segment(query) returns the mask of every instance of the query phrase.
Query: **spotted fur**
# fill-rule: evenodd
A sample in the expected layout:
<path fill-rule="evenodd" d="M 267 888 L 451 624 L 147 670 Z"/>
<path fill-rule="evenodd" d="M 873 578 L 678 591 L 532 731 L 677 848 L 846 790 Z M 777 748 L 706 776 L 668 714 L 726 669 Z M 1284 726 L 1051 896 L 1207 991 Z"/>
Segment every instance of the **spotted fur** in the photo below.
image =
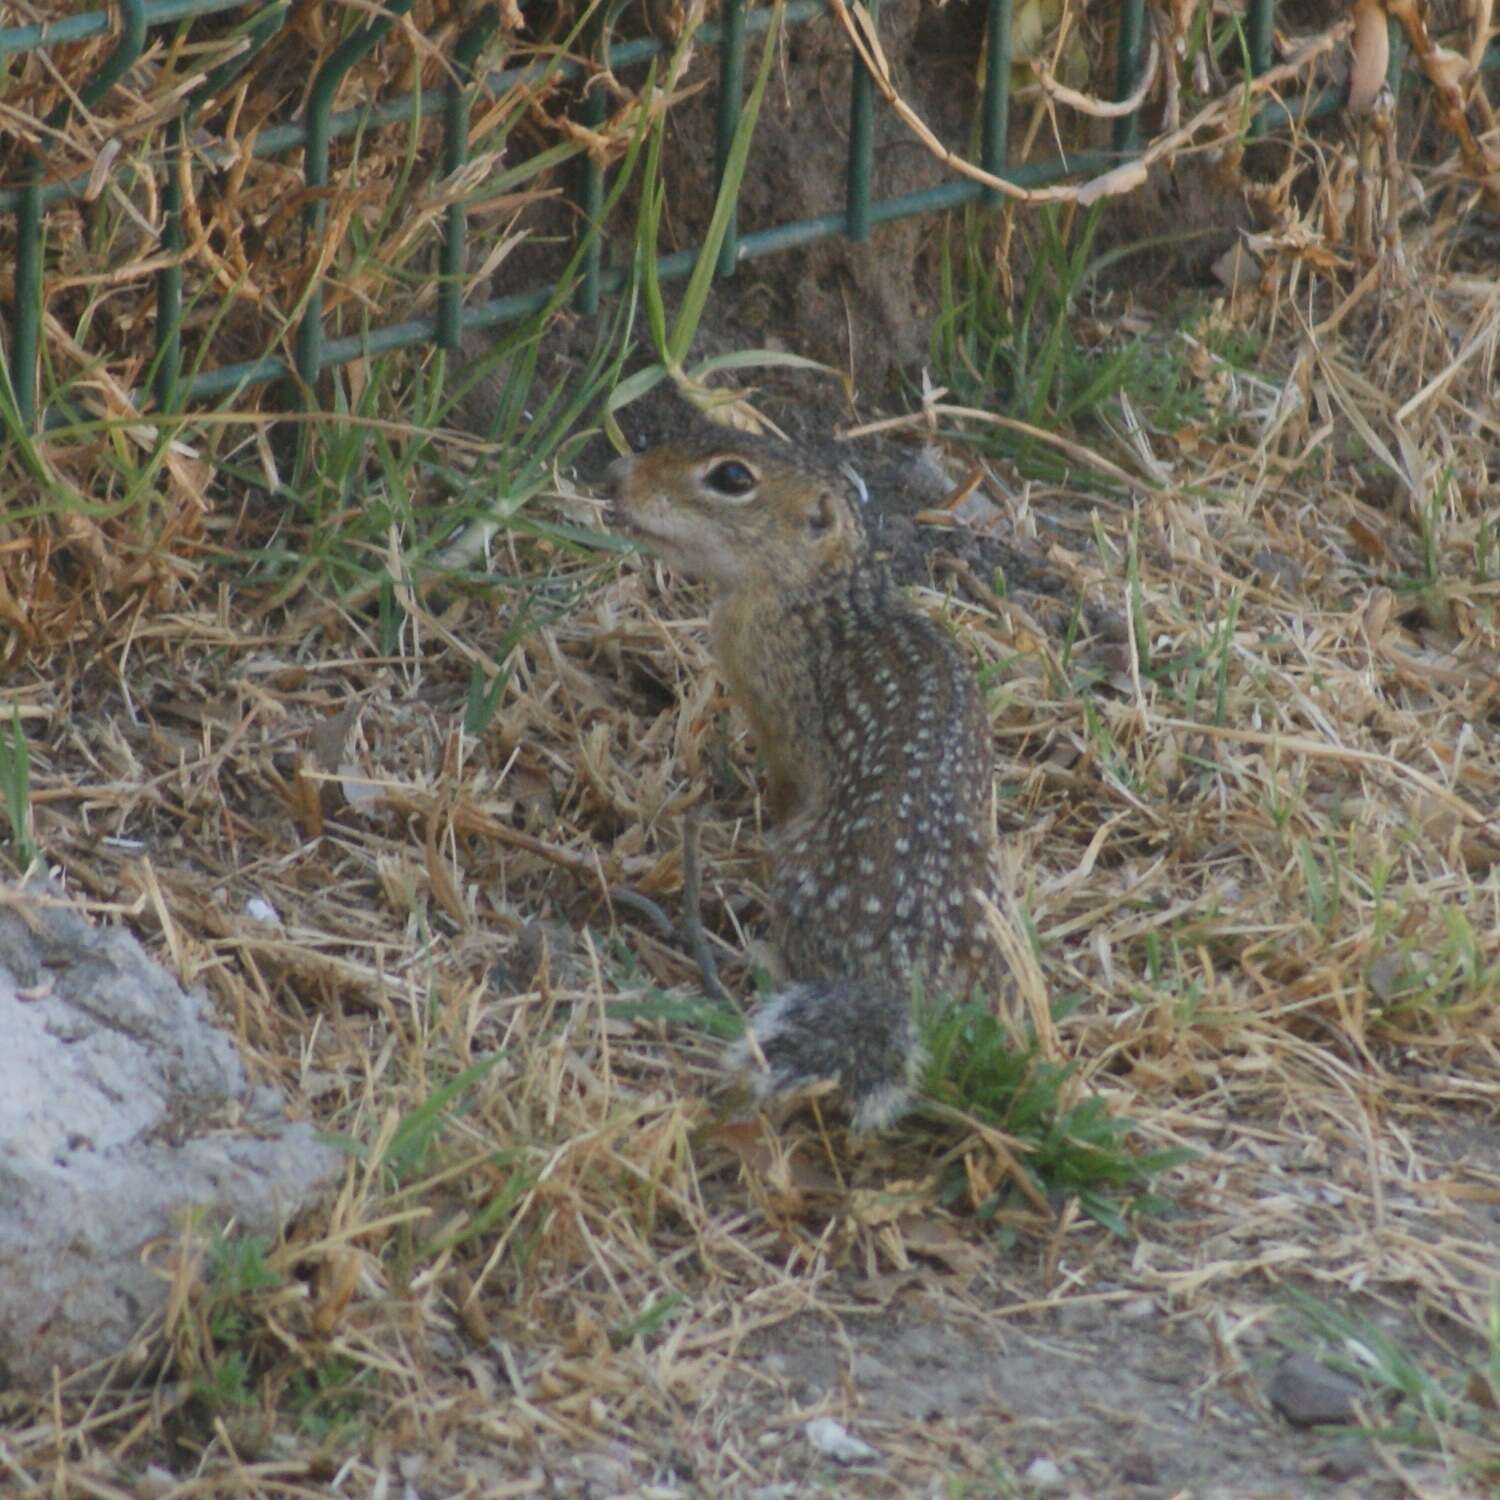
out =
<path fill-rule="evenodd" d="M 731 1049 L 729 1064 L 749 1074 L 760 1098 L 836 1077 L 859 1129 L 879 1129 L 905 1110 L 920 1061 L 911 1010 L 913 992 L 963 991 L 994 966 L 976 894 L 994 890 L 990 736 L 974 674 L 950 636 L 914 608 L 869 547 L 855 492 L 843 474 L 785 446 L 716 434 L 701 441 L 654 449 L 616 465 L 612 489 L 617 519 L 670 562 L 715 587 L 712 644 L 729 686 L 748 714 L 768 765 L 772 811 L 781 822 L 771 850 L 775 938 L 792 981 L 758 1011 L 748 1037 Z"/>

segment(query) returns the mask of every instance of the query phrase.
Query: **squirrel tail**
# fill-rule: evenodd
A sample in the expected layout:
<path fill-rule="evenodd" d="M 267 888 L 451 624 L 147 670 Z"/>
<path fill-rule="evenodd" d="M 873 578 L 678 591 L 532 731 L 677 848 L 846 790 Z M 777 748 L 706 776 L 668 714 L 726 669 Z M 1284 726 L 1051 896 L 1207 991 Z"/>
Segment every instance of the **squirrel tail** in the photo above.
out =
<path fill-rule="evenodd" d="M 881 1130 L 905 1113 L 923 1060 L 908 996 L 895 987 L 842 978 L 796 982 L 778 991 L 756 1011 L 745 1036 L 731 1046 L 725 1061 L 731 1070 L 749 1075 L 755 1098 L 759 1101 L 835 1078 L 848 1102 L 856 1132 Z"/>

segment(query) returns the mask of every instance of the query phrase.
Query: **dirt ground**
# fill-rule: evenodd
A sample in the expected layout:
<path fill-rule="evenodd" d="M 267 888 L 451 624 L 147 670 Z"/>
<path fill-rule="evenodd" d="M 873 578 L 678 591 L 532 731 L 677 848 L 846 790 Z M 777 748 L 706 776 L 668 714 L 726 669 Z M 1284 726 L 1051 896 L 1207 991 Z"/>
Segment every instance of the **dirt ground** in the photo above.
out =
<path fill-rule="evenodd" d="M 1245 590 L 1246 709 L 1226 722 L 1252 735 L 1265 671 L 1290 695 L 1338 670 L 1336 755 L 1298 770 L 1307 829 L 1339 807 L 1371 851 L 1404 849 L 1395 895 L 1411 943 L 1382 950 L 1365 893 L 1323 929 L 1306 916 L 1307 874 L 1244 765 L 1213 752 L 1196 709 L 1196 780 L 1160 758 L 1184 712 L 1153 684 L 1141 734 L 1124 737 L 1132 702 L 1125 579 L 1082 562 L 1099 502 L 1058 489 L 1035 526 L 1001 466 L 992 490 L 1004 515 L 986 543 L 1031 558 L 1033 594 L 978 601 L 942 569 L 952 530 L 920 523 L 906 569 L 929 604 L 956 612 L 979 661 L 1011 672 L 995 708 L 1006 860 L 1046 944 L 1040 981 L 1049 995 L 1084 984 L 1088 1003 L 1056 1027 L 1056 1055 L 1084 1061 L 1083 1086 L 1140 1126 L 1140 1144 L 1195 1153 L 1153 1184 L 1166 1208 L 1115 1236 L 1063 1201 L 1045 1216 L 1012 1198 L 988 1226 L 938 1190 L 957 1158 L 982 1196 L 1006 1171 L 980 1138 L 923 1128 L 859 1146 L 801 1116 L 760 1134 L 716 1112 L 715 1047 L 691 1025 L 614 1008 L 696 991 L 683 942 L 607 896 L 626 887 L 681 920 L 683 808 L 704 805 L 704 917 L 732 992 L 748 994 L 747 946 L 763 923 L 755 756 L 716 695 L 695 594 L 643 565 L 607 569 L 512 542 L 502 571 L 588 579 L 587 602 L 522 643 L 508 707 L 480 740 L 456 745 L 468 669 L 453 641 L 494 653 L 508 621 L 480 595 L 461 600 L 389 661 L 372 649 L 373 616 L 335 616 L 315 599 L 260 627 L 241 606 L 181 609 L 131 628 L 127 698 L 120 692 L 123 644 L 60 658 L 47 688 L 51 739 L 35 758 L 39 834 L 76 891 L 104 903 L 160 892 L 129 919 L 187 979 L 207 984 L 254 1065 L 339 1135 L 376 1142 L 456 1069 L 501 1054 L 453 1116 L 444 1151 L 397 1182 L 357 1167 L 341 1200 L 277 1252 L 286 1286 L 245 1300 L 262 1396 L 206 1427 L 177 1329 L 174 1360 L 127 1373 L 121 1409 L 158 1415 L 77 1429 L 66 1471 L 86 1494 L 335 1493 L 629 1495 L 1481 1496 L 1484 1428 L 1440 1423 L 1437 1449 L 1293 1427 L 1269 1398 L 1287 1353 L 1351 1354 L 1314 1331 L 1289 1296 L 1306 1292 L 1387 1334 L 1456 1400 L 1493 1357 L 1483 1332 L 1500 1256 L 1494 825 L 1443 824 L 1446 845 L 1384 834 L 1412 817 L 1401 726 L 1444 724 L 1472 747 L 1464 801 L 1497 808 L 1493 698 L 1461 649 L 1438 675 L 1369 677 L 1367 628 L 1349 621 L 1351 569 L 1313 528 L 1351 515 L 1338 484 L 1278 486 L 1255 507 L 1152 513 L 1139 550 L 1155 637 L 1189 640 L 1220 577 Z M 1391 952 L 1434 947 L 1453 904 L 1474 923 L 1477 964 L 1436 1007 L 1380 1012 Z M 1079 648 L 1145 794 L 1109 774 L 1083 730 L 1086 698 L 1045 675 L 1079 599 L 1094 609 Z M 304 1370 L 346 1359 L 368 1374 L 349 1426 L 288 1425 L 286 1350 Z M 10 1396 L 9 1461 L 26 1484 L 65 1472 L 46 1458 L 46 1419 Z M 516 1163 L 527 1169 L 500 1223 L 447 1251 L 416 1250 L 399 1225 L 480 1225 Z M 1183 967 L 1152 982 L 1141 934 L 1177 933 Z M 1373 1381 L 1364 1398 L 1376 1432 L 1414 1417 Z M 821 1416 L 869 1448 L 838 1459 L 808 1435 Z M 1278 644 L 1315 626 L 1330 635 L 1307 670 Z M 1269 576 L 1245 561 L 1274 537 L 1297 566 Z M 872 471 L 914 461 L 891 442 L 857 457 Z M 275 928 L 244 914 L 254 895 L 282 914 Z M 1403 651 L 1440 630 L 1410 615 Z M 1099 524 L 1122 542 L 1130 517 L 1112 509 Z M 1481 601 L 1488 586 L 1458 580 L 1452 597 Z M 584 503 L 564 484 L 559 515 Z"/>
<path fill-rule="evenodd" d="M 1491 1206 L 1465 1226 L 1410 1197 L 1407 1211 L 1377 1230 L 1346 1196 L 1299 1164 L 1288 1171 L 1268 1152 L 1261 1192 L 1283 1191 L 1296 1205 L 1271 1233 L 1255 1234 L 1210 1191 L 1177 1200 L 1168 1226 L 1152 1226 L 1135 1246 L 1097 1245 L 1048 1271 L 1049 1246 L 1029 1246 L 986 1267 L 954 1298 L 930 1295 L 918 1270 L 885 1306 L 871 1307 L 862 1277 L 844 1277 L 824 1298 L 834 1309 L 798 1318 L 757 1340 L 751 1358 L 775 1394 L 759 1404 L 772 1431 L 814 1410 L 829 1410 L 884 1454 L 862 1470 L 862 1493 L 945 1493 L 934 1481 L 934 1459 L 946 1448 L 951 1458 L 937 1470 L 958 1494 L 1006 1494 L 1005 1467 L 1024 1478 L 1039 1458 L 1054 1463 L 1062 1479 L 1033 1485 L 1033 1490 L 1101 1497 L 1393 1496 L 1445 1490 L 1443 1465 L 1396 1459 L 1365 1438 L 1314 1433 L 1291 1426 L 1267 1401 L 1274 1374 L 1289 1345 L 1277 1268 L 1333 1276 L 1356 1242 L 1383 1232 L 1430 1237 L 1466 1230 L 1477 1257 L 1493 1256 L 1500 1220 Z M 1429 1339 L 1422 1317 L 1391 1301 L 1372 1309 L 1376 1323 L 1425 1358 L 1481 1362 L 1485 1352 L 1471 1330 L 1440 1326 Z M 1493 1131 L 1457 1124 L 1428 1144 L 1457 1162 L 1459 1179 L 1492 1190 L 1500 1163 Z M 789 1493 L 805 1493 L 827 1466 L 794 1451 L 785 1463 Z M 1293 1161 L 1305 1145 L 1291 1134 L 1277 1144 Z M 1244 1261 L 1247 1239 L 1258 1246 L 1259 1268 Z M 913 1425 L 927 1442 L 913 1450 Z"/>

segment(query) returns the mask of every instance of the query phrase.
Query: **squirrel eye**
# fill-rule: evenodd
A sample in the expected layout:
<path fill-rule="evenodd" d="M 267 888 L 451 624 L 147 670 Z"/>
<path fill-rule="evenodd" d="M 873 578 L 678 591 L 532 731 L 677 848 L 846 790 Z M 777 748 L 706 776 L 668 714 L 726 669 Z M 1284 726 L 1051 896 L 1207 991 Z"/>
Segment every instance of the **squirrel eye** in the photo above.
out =
<path fill-rule="evenodd" d="M 748 494 L 757 484 L 756 476 L 749 466 L 738 460 L 730 459 L 716 463 L 708 471 L 705 477 L 708 486 L 723 496 L 740 497 Z"/>

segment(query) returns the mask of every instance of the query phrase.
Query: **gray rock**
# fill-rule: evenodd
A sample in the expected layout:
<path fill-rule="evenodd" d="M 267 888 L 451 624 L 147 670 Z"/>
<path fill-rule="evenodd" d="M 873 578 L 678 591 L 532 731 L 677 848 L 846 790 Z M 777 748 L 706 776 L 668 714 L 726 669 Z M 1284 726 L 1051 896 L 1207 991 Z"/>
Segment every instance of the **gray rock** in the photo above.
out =
<path fill-rule="evenodd" d="M 90 926 L 65 898 L 47 886 L 0 885 L 0 1342 L 0 1384 L 46 1382 L 55 1364 L 66 1371 L 121 1351 L 149 1316 L 165 1306 L 168 1283 L 140 1262 L 147 1241 L 177 1231 L 182 1210 L 202 1209 L 212 1224 L 232 1218 L 245 1233 L 273 1233 L 340 1172 L 340 1154 L 317 1140 L 311 1125 L 291 1122 L 276 1091 L 249 1087 L 232 1040 L 208 1019 L 201 997 L 189 995 L 122 930 Z"/>
<path fill-rule="evenodd" d="M 1268 1393 L 1271 1404 L 1296 1426 L 1352 1423 L 1356 1419 L 1355 1404 L 1363 1393 L 1358 1382 L 1346 1375 L 1326 1368 L 1309 1355 L 1293 1354 L 1283 1359 L 1273 1375 Z"/>

